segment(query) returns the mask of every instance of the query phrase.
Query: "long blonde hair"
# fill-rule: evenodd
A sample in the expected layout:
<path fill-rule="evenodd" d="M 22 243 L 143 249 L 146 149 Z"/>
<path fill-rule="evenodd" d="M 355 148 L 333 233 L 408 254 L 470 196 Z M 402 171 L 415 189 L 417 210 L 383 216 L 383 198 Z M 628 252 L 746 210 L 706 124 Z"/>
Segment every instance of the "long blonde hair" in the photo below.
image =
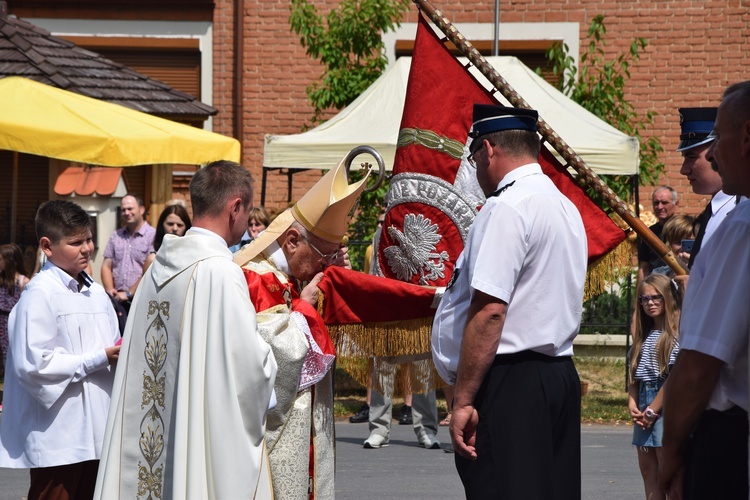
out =
<path fill-rule="evenodd" d="M 663 310 L 664 318 L 661 336 L 657 342 L 657 355 L 659 363 L 660 375 L 664 375 L 668 368 L 671 354 L 676 345 L 679 331 L 679 323 L 681 307 L 681 298 L 675 283 L 669 277 L 659 274 L 651 274 L 642 280 L 638 287 L 636 296 L 638 301 L 638 307 L 636 308 L 635 321 L 636 326 L 632 345 L 629 355 L 630 367 L 628 375 L 629 383 L 634 383 L 634 376 L 642 354 L 642 348 L 645 338 L 654 327 L 654 320 L 644 312 L 639 298 L 643 293 L 644 286 L 648 285 L 654 288 L 663 298 Z"/>

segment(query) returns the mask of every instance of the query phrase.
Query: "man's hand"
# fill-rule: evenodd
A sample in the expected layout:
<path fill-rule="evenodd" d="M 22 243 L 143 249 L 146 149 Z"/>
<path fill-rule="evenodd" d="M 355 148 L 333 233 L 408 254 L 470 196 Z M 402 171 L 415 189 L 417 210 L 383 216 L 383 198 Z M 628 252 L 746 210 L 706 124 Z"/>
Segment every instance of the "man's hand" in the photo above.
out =
<path fill-rule="evenodd" d="M 681 453 L 675 453 L 669 448 L 663 449 L 664 453 L 658 464 L 658 480 L 660 489 L 665 492 L 670 500 L 674 499 L 678 500 L 682 500 L 682 490 L 684 474 L 684 461 Z"/>
<path fill-rule="evenodd" d="M 122 345 L 116 345 L 110 347 L 104 348 L 110 365 L 115 365 L 119 357 L 120 350 Z"/>
<path fill-rule="evenodd" d="M 475 447 L 476 439 L 476 429 L 479 419 L 477 411 L 471 406 L 458 407 L 454 405 L 449 429 L 454 451 L 466 459 L 476 460 L 477 456 Z"/>
<path fill-rule="evenodd" d="M 689 279 L 689 275 L 678 275 L 674 277 L 674 281 L 677 283 L 680 294 L 684 296 L 687 286 Z"/>
<path fill-rule="evenodd" d="M 337 258 L 332 262 L 332 265 L 341 267 L 347 269 L 351 270 L 352 268 L 348 252 L 348 248 L 349 247 L 345 246 L 340 248 Z"/>
<path fill-rule="evenodd" d="M 300 294 L 300 298 L 314 307 L 317 307 L 317 303 L 319 294 L 318 284 L 324 276 L 322 272 L 315 275 L 311 281 L 307 284 Z"/>

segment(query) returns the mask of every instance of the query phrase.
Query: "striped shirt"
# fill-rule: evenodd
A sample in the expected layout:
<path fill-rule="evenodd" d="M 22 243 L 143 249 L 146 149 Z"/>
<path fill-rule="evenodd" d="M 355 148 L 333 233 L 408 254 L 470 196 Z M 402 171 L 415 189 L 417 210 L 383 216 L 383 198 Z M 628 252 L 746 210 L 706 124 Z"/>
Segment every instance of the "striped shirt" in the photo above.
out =
<path fill-rule="evenodd" d="M 659 356 L 657 350 L 657 343 L 662 333 L 662 330 L 651 330 L 643 343 L 640 357 L 634 378 L 639 381 L 657 381 L 660 377 Z M 679 349 L 679 345 L 676 341 L 669 360 L 669 368 L 675 363 Z"/>

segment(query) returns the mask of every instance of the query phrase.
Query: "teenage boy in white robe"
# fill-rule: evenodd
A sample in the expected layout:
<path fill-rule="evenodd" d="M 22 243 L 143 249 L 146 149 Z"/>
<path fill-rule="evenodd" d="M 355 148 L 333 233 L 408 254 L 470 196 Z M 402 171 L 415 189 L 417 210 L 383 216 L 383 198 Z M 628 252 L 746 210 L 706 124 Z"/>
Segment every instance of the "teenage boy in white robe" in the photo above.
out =
<path fill-rule="evenodd" d="M 30 487 L 28 498 L 91 498 L 94 490 L 114 376 L 114 367 L 120 352 L 118 321 L 107 294 L 86 272 L 92 248 L 91 218 L 81 207 L 69 201 L 51 201 L 39 206 L 35 222 L 40 247 L 47 259 L 45 266 L 28 284 L 9 318 L 10 347 L 5 377 L 4 410 L 0 432 L 0 467 L 30 468 Z"/>

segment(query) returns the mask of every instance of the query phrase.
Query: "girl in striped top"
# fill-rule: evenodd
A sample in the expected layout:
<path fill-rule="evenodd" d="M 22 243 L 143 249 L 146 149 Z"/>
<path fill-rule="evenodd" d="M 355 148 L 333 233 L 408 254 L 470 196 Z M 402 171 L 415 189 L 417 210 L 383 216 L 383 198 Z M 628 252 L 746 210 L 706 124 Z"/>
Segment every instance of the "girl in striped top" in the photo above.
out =
<path fill-rule="evenodd" d="M 636 310 L 636 325 L 632 348 L 629 353 L 629 412 L 634 424 L 633 445 L 637 446 L 639 466 L 643 479 L 647 498 L 665 498 L 665 493 L 658 488 L 657 472 L 662 446 L 663 423 L 660 417 L 663 398 L 662 387 L 670 368 L 674 364 L 679 347 L 677 341 L 681 300 L 675 282 L 668 277 L 660 274 L 651 274 L 640 283 L 637 294 L 639 305 Z"/>

